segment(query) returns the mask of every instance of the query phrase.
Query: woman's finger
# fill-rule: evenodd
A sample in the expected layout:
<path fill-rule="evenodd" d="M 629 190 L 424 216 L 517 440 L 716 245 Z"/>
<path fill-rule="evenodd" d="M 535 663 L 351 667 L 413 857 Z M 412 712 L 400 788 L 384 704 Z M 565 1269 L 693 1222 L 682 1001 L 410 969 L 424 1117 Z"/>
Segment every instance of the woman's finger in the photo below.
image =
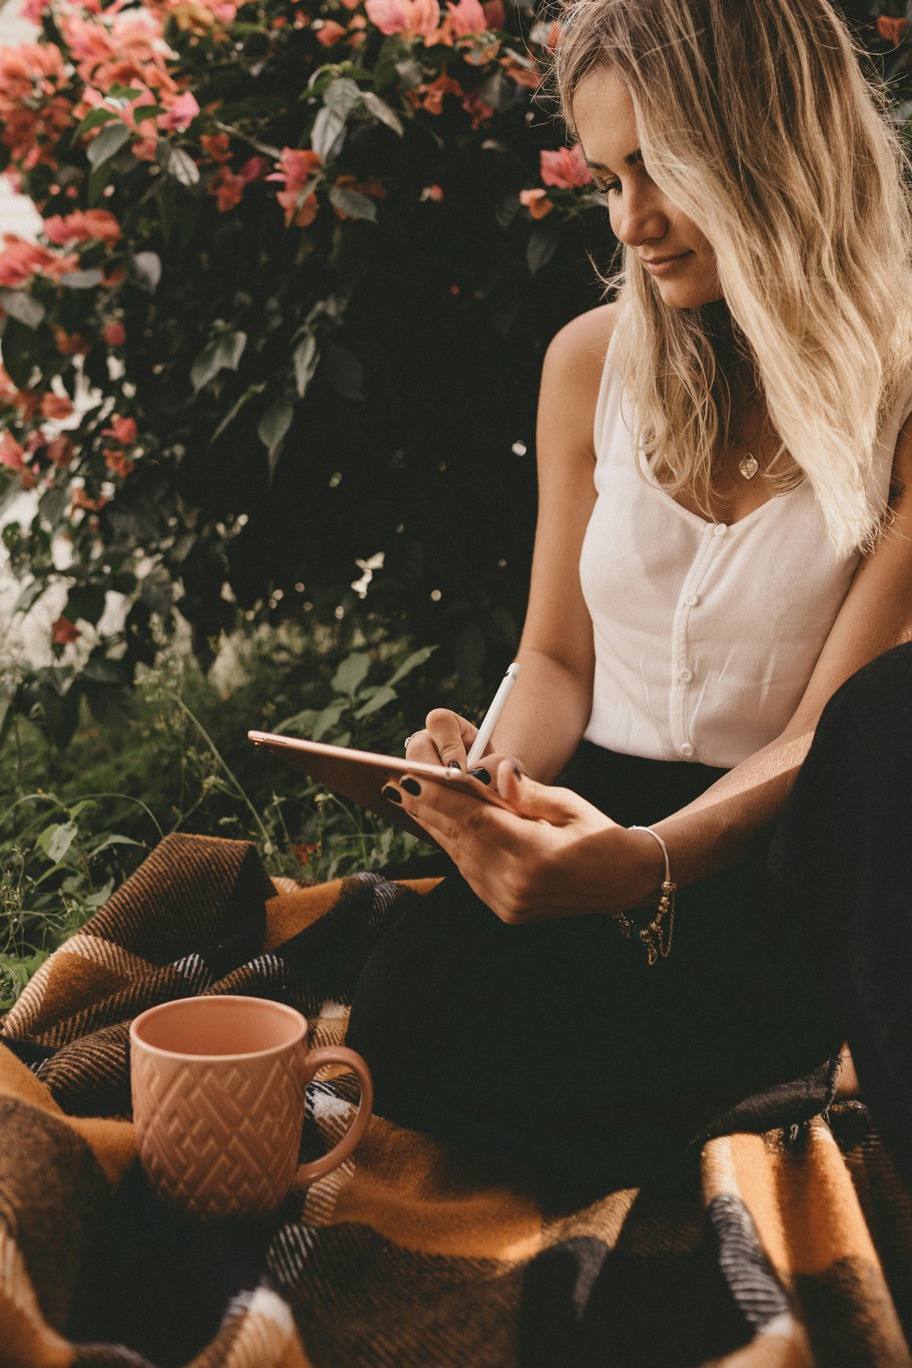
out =
<path fill-rule="evenodd" d="M 440 763 L 465 769 L 467 754 L 477 730 L 469 721 L 449 709 L 437 708 L 429 713 L 426 720 L 427 731 Z"/>
<path fill-rule="evenodd" d="M 523 773 L 513 761 L 506 759 L 498 764 L 494 778 L 499 792 L 522 817 L 533 820 L 543 820 L 555 826 L 564 826 L 579 815 L 585 803 L 569 789 L 541 784 Z"/>

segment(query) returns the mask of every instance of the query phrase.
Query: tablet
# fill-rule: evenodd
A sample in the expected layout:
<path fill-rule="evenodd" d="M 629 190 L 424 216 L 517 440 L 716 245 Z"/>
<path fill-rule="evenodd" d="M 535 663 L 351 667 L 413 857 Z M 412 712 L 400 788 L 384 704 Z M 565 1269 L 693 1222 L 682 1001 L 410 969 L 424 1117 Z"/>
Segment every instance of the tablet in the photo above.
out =
<path fill-rule="evenodd" d="M 388 781 L 410 775 L 445 784 L 478 800 L 515 812 L 514 808 L 492 788 L 462 771 L 435 764 L 363 751 L 316 741 L 253 730 L 247 736 L 254 745 L 266 749 L 327 787 L 427 840 L 433 839 L 404 810 L 381 796 L 381 790 Z"/>

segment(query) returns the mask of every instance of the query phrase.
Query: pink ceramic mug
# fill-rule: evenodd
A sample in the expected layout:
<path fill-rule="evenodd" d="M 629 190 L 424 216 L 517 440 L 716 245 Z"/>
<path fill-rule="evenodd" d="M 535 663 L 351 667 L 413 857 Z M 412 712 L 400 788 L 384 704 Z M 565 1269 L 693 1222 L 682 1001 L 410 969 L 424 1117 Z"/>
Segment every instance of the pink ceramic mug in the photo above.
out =
<path fill-rule="evenodd" d="M 137 1145 L 143 1167 L 156 1194 L 189 1213 L 202 1218 L 252 1216 L 276 1210 L 296 1177 L 306 1184 L 336 1168 L 356 1146 L 370 1119 L 373 1089 L 369 1069 L 360 1055 L 344 1047 L 307 1048 L 307 1021 L 296 1009 L 270 1000 L 233 996 L 207 996 L 170 1001 L 142 1012 L 131 1024 L 131 1085 Z M 311 1163 L 297 1165 L 307 1086 L 318 1069 L 334 1062 L 353 1068 L 361 1083 L 361 1101 L 351 1128 L 329 1152 Z"/>

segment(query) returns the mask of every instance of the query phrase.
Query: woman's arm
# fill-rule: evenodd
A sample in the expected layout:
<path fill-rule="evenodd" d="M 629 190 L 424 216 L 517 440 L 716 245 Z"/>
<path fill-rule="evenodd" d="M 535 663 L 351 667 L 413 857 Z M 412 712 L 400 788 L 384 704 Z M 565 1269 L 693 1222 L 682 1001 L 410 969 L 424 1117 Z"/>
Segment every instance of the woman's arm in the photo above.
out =
<path fill-rule="evenodd" d="M 547 783 L 557 775 L 575 751 L 590 716 L 594 662 L 591 622 L 580 589 L 579 561 L 584 533 L 595 501 L 593 427 L 598 389 L 616 311 L 615 306 L 602 306 L 574 320 L 555 337 L 546 354 L 540 391 L 537 433 L 539 501 L 528 610 L 517 656 L 522 671 L 488 749 L 489 757 L 514 756 L 529 774 Z M 426 732 L 417 734 L 408 750 L 409 759 L 464 763 L 475 729 L 451 711 L 437 708 L 428 715 Z"/>
<path fill-rule="evenodd" d="M 406 807 L 449 852 L 474 889 L 505 922 L 518 922 L 588 911 L 617 911 L 648 901 L 663 875 L 661 850 L 647 833 L 623 829 L 576 795 L 518 776 L 507 762 L 497 769 L 497 786 L 522 814 L 519 818 L 427 783 L 403 795 Z M 779 737 L 730 771 L 695 801 L 655 825 L 669 847 L 673 879 L 682 886 L 735 862 L 771 827 L 783 805 L 808 748 L 822 708 L 840 684 L 869 660 L 912 636 L 912 422 L 900 436 L 894 460 L 894 484 L 900 488 L 890 523 L 873 552 L 863 561 L 826 642 L 798 709 Z"/>

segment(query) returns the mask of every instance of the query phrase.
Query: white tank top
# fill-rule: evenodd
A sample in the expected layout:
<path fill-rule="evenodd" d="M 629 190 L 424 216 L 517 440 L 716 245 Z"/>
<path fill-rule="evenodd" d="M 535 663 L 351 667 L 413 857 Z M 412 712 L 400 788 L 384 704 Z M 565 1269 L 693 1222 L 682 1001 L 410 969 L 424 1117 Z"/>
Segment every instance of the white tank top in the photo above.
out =
<path fill-rule="evenodd" d="M 710 522 L 682 507 L 656 483 L 642 478 L 625 416 L 632 404 L 608 349 L 595 415 L 596 501 L 580 553 L 581 586 L 594 628 L 595 659 L 594 700 L 585 739 L 610 750 L 654 759 L 690 761 L 729 768 L 776 738 L 794 713 L 861 558 L 840 560 L 833 551 L 819 506 L 808 482 L 777 496 L 732 525 Z M 899 429 L 912 408 L 912 379 L 881 428 L 872 487 L 885 502 Z"/>

